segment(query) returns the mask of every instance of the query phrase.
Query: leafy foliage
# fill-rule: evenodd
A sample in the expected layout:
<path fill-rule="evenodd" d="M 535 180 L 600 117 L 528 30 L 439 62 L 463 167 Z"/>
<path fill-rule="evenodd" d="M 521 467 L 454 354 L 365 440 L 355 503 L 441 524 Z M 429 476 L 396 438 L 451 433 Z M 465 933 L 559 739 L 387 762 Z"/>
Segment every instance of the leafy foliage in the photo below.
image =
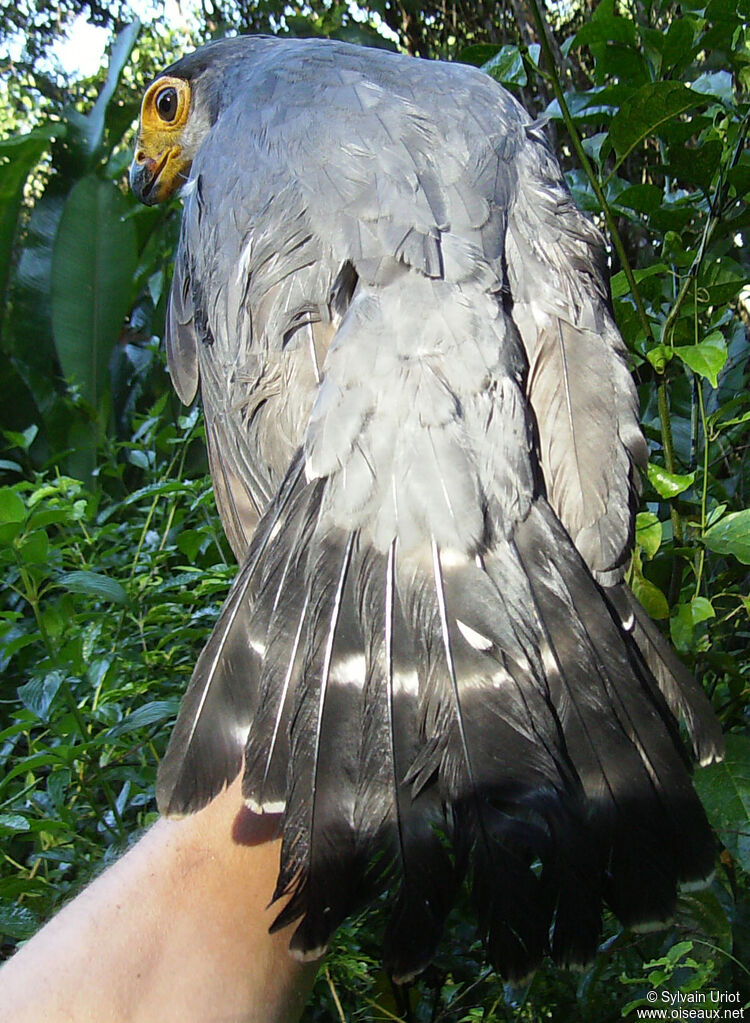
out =
<path fill-rule="evenodd" d="M 394 990 L 379 966 L 378 919 L 350 922 L 335 939 L 305 1020 L 528 1021 L 549 1018 L 599 1023 L 633 1017 L 650 987 L 674 993 L 723 988 L 748 998 L 750 827 L 749 661 L 750 447 L 748 263 L 749 0 L 653 0 L 627 7 L 605 0 L 591 9 L 584 0 L 543 13 L 535 0 L 500 6 L 373 3 L 362 7 L 316 0 L 303 5 L 224 0 L 204 9 L 203 35 L 231 25 L 298 34 L 324 34 L 476 63 L 512 90 L 537 115 L 545 114 L 576 199 L 607 231 L 612 243 L 612 297 L 617 320 L 632 356 L 651 453 L 628 582 L 651 615 L 662 620 L 679 652 L 702 679 L 729 734 L 727 760 L 697 773 L 696 783 L 722 847 L 715 879 L 707 890 L 683 894 L 675 923 L 663 932 L 638 937 L 607 921 L 599 958 L 579 975 L 545 966 L 521 989 L 506 988 L 484 965 L 468 902 L 456 909 L 438 961 L 416 985 Z M 5 456 L 0 462 L 0 557 L 5 585 L 0 596 L 0 835 L 0 932 L 9 950 L 153 819 L 153 777 L 181 692 L 233 574 L 212 504 L 196 412 L 181 416 L 165 382 L 160 342 L 176 211 L 137 207 L 126 189 L 127 141 L 143 77 L 129 56 L 137 45 L 139 69 L 160 63 L 155 40 L 132 27 L 120 32 L 103 86 L 41 118 L 32 131 L 0 141 L 0 342 L 8 364 L 0 386 Z"/>

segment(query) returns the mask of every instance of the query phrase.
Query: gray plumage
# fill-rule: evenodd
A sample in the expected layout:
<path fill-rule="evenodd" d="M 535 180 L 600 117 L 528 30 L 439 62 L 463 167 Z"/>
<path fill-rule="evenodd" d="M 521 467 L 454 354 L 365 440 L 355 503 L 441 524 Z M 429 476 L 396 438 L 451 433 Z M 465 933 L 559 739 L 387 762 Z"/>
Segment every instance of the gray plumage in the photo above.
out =
<path fill-rule="evenodd" d="M 460 876 L 471 862 L 480 928 L 495 965 L 509 977 L 523 976 L 549 951 L 560 962 L 583 962 L 595 952 L 603 900 L 629 925 L 669 917 L 680 881 L 703 878 L 712 870 L 713 842 L 691 782 L 676 723 L 682 714 L 698 758 L 707 763 L 722 753 L 718 726 L 701 691 L 623 587 L 645 448 L 623 344 L 608 308 L 600 235 L 575 207 L 539 128 L 508 93 L 480 71 L 329 42 L 242 38 L 211 44 L 164 72 L 191 82 L 193 115 L 205 128 L 194 146 L 168 321 L 168 358 L 174 384 L 185 403 L 201 388 L 218 511 L 242 567 L 195 674 L 158 778 L 161 810 L 179 814 L 200 808 L 245 765 L 244 796 L 256 811 L 284 812 L 282 863 L 276 896 L 290 895 L 278 925 L 302 918 L 291 945 L 301 956 L 317 956 L 345 915 L 387 886 L 396 893 L 384 954 L 396 977 L 412 976 L 429 962 Z M 134 188 L 147 194 L 134 163 Z"/>

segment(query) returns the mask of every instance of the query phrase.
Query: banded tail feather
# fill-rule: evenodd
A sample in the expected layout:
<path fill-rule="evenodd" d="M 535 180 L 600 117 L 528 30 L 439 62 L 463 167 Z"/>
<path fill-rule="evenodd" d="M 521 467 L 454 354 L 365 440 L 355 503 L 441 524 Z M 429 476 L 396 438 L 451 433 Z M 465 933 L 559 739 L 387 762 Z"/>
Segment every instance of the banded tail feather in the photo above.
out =
<path fill-rule="evenodd" d="M 290 947 L 303 960 L 318 957 L 341 922 L 386 889 L 394 894 L 385 941 L 385 963 L 397 979 L 413 977 L 431 961 L 462 875 L 470 875 L 480 929 L 492 962 L 507 978 L 522 979 L 548 954 L 561 964 L 585 963 L 596 952 L 604 903 L 628 926 L 666 920 L 673 914 L 678 883 L 706 878 L 713 866 L 713 839 L 693 787 L 674 712 L 685 708 L 697 750 L 718 752 L 718 737 L 702 721 L 693 691 L 677 699 L 684 685 L 658 641 L 622 592 L 598 585 L 543 497 L 537 498 L 511 535 L 473 559 L 442 550 L 434 540 L 426 551 L 376 550 L 357 530 L 345 533 L 322 516 L 324 480 L 308 481 L 297 463 L 265 517 L 197 670 L 161 770 L 158 790 L 165 811 L 178 814 L 197 809 L 239 772 L 244 747 L 244 796 L 253 810 L 283 814 L 281 869 L 274 898 L 287 898 L 274 927 L 298 921 Z"/>

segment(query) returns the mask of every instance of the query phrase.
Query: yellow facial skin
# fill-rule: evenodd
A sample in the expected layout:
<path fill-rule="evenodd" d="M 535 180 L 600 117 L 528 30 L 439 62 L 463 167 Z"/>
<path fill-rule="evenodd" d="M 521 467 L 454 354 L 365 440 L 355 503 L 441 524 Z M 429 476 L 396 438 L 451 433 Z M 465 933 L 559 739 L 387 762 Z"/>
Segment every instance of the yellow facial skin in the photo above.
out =
<path fill-rule="evenodd" d="M 130 170 L 130 184 L 135 195 L 146 205 L 153 205 L 168 199 L 187 181 L 192 159 L 185 154 L 181 141 L 191 106 L 191 89 L 188 82 L 182 79 L 166 76 L 158 79 L 150 86 L 143 98 L 135 153 Z"/>

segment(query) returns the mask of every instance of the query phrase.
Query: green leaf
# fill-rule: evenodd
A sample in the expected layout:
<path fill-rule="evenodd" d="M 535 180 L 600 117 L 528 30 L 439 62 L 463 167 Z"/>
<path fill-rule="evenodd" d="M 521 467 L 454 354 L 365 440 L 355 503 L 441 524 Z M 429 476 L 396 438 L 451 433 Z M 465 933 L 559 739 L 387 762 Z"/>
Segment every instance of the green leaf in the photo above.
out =
<path fill-rule="evenodd" d="M 459 54 L 458 59 L 459 63 L 468 64 L 477 67 L 481 67 L 494 58 L 501 48 L 498 44 L 479 43 L 463 48 Z"/>
<path fill-rule="evenodd" d="M 703 534 L 702 541 L 713 552 L 724 555 L 732 555 L 743 564 L 750 565 L 750 509 L 745 509 L 725 516 Z"/>
<path fill-rule="evenodd" d="M 25 564 L 43 564 L 47 562 L 49 551 L 49 539 L 47 533 L 42 529 L 38 529 L 23 538 L 23 541 L 19 544 L 18 549 L 19 556 Z"/>
<path fill-rule="evenodd" d="M 510 45 L 500 46 L 499 52 L 483 65 L 483 69 L 499 82 L 507 85 L 512 84 L 527 85 L 527 76 L 523 60 L 518 47 Z"/>
<path fill-rule="evenodd" d="M 679 604 L 670 619 L 670 634 L 675 647 L 682 653 L 696 652 L 701 646 L 701 640 L 705 644 L 705 629 L 696 634 L 696 627 L 701 623 L 715 616 L 715 611 L 710 601 L 702 597 L 696 597 L 688 603 Z"/>
<path fill-rule="evenodd" d="M 127 593 L 121 584 L 112 578 L 96 572 L 79 570 L 60 575 L 58 583 L 71 592 L 106 600 L 122 605 L 127 603 Z"/>
<path fill-rule="evenodd" d="M 631 588 L 636 598 L 653 619 L 665 619 L 669 617 L 669 607 L 666 597 L 656 585 L 644 577 L 638 567 L 634 572 L 630 584 Z"/>
<path fill-rule="evenodd" d="M 617 195 L 613 205 L 647 213 L 652 212 L 660 206 L 663 195 L 662 189 L 655 185 L 649 183 L 636 185 L 626 188 Z"/>
<path fill-rule="evenodd" d="M 11 834 L 28 831 L 30 827 L 28 819 L 20 814 L 14 813 L 4 813 L 0 815 L 0 833 Z"/>
<path fill-rule="evenodd" d="M 740 863 L 745 871 L 750 871 L 750 736 L 731 734 L 726 737 L 726 755 L 722 762 L 708 766 L 696 772 L 694 782 L 712 825 L 719 833 L 719 837 L 732 856 Z"/>
<path fill-rule="evenodd" d="M 656 515 L 650 512 L 641 512 L 636 516 L 636 541 L 639 546 L 649 558 L 653 558 L 658 551 L 662 541 L 662 524 Z"/>
<path fill-rule="evenodd" d="M 661 81 L 644 85 L 638 89 L 628 102 L 623 104 L 613 118 L 609 132 L 611 140 L 620 162 L 638 145 L 649 136 L 657 133 L 661 126 L 680 114 L 694 108 L 705 101 L 705 97 L 691 90 L 679 82 L 669 81 Z"/>
<path fill-rule="evenodd" d="M 592 16 L 582 27 L 576 35 L 572 45 L 576 46 L 615 42 L 631 47 L 636 46 L 636 31 L 633 22 L 627 17 L 622 17 L 615 14 L 613 0 L 603 0 L 597 6 Z"/>
<path fill-rule="evenodd" d="M 4 305 L 5 295 L 13 248 L 26 180 L 49 145 L 54 129 L 51 124 L 23 136 L 0 142 L 0 311 Z"/>
<path fill-rule="evenodd" d="M 683 16 L 676 18 L 672 21 L 666 34 L 663 38 L 662 55 L 663 59 L 662 69 L 667 70 L 676 64 L 680 64 L 689 56 L 692 49 L 697 27 L 694 20 L 688 17 Z"/>
<path fill-rule="evenodd" d="M 671 499 L 688 489 L 694 483 L 695 472 L 685 475 L 671 473 L 650 461 L 647 468 L 648 478 L 654 488 L 660 496 L 666 499 Z"/>
<path fill-rule="evenodd" d="M 10 903 L 3 898 L 0 902 L 0 935 L 17 940 L 29 939 L 39 926 L 39 922 L 36 916 L 27 906 Z"/>
<path fill-rule="evenodd" d="M 713 180 L 720 167 L 722 148 L 721 140 L 714 138 L 709 138 L 694 146 L 688 146 L 678 145 L 670 147 L 667 169 L 674 174 L 683 182 L 690 184 L 696 184 L 706 192 L 709 191 Z"/>
<path fill-rule="evenodd" d="M 55 670 L 50 672 L 42 677 L 36 678 L 18 688 L 18 695 L 24 706 L 43 722 L 48 720 L 49 710 L 56 695 L 65 678 L 64 672 Z"/>
<path fill-rule="evenodd" d="M 691 83 L 691 89 L 696 92 L 714 97 L 729 106 L 734 104 L 734 93 L 732 75 L 729 71 L 720 70 L 702 74 Z"/>
<path fill-rule="evenodd" d="M 0 523 L 14 523 L 23 522 L 26 518 L 27 514 L 27 510 L 23 500 L 16 491 L 8 487 L 0 488 Z"/>
<path fill-rule="evenodd" d="M 697 374 L 708 379 L 715 389 L 718 385 L 718 375 L 725 365 L 727 358 L 727 347 L 721 332 L 714 331 L 704 341 L 692 346 L 677 347 L 673 349 L 675 355 Z"/>
<path fill-rule="evenodd" d="M 613 299 L 620 298 L 629 293 L 630 287 L 624 272 L 620 271 L 611 278 L 611 290 Z M 669 267 L 664 263 L 653 263 L 647 268 L 635 270 L 634 277 L 637 283 L 657 274 L 669 272 Z"/>
<path fill-rule="evenodd" d="M 206 532 L 201 530 L 192 529 L 182 531 L 177 538 L 177 545 L 179 550 L 185 555 L 189 562 L 193 562 L 206 541 Z"/>
<path fill-rule="evenodd" d="M 108 382 L 108 362 L 131 302 L 132 283 L 137 264 L 136 233 L 132 220 L 123 219 L 129 208 L 128 202 L 112 183 L 87 176 L 78 182 L 66 200 L 55 244 L 52 269 L 52 318 L 56 348 L 65 375 L 76 382 L 84 399 L 96 409 Z"/>
<path fill-rule="evenodd" d="M 154 724 L 167 722 L 175 716 L 179 705 L 177 700 L 166 700 L 162 701 L 153 701 L 139 707 L 121 721 L 114 725 L 107 733 L 107 742 L 119 735 L 137 730 Z"/>

